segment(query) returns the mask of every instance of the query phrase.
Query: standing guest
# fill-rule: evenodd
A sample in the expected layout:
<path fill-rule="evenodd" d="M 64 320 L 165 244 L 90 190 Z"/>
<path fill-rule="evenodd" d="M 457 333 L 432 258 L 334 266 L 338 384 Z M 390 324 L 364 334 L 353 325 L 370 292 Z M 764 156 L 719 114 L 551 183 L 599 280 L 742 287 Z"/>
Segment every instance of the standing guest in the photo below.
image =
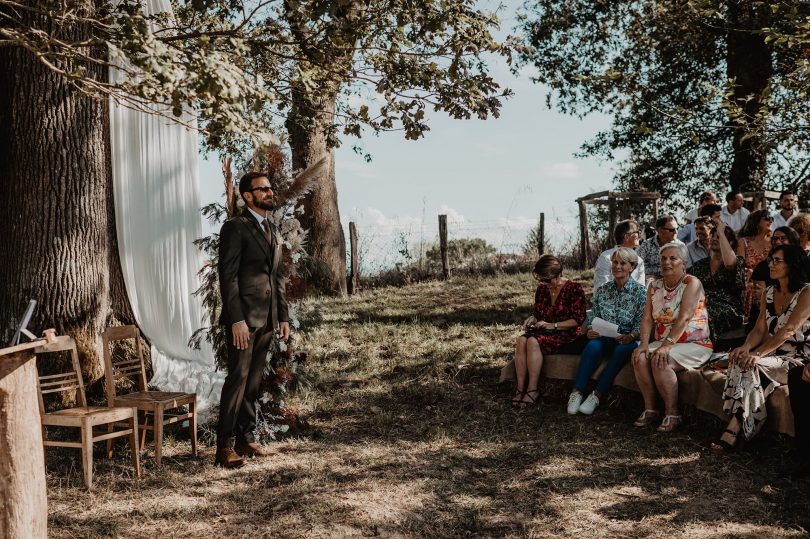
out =
<path fill-rule="evenodd" d="M 562 265 L 557 257 L 550 255 L 542 255 L 535 266 L 532 273 L 539 282 L 535 295 L 534 306 L 534 314 L 523 322 L 523 334 L 517 338 L 515 355 L 516 389 L 512 401 L 513 406 L 522 407 L 534 405 L 539 397 L 538 383 L 544 355 L 554 353 L 563 345 L 574 341 L 581 333 L 581 326 L 586 317 L 586 299 L 581 285 L 570 280 L 562 278 Z"/>
<path fill-rule="evenodd" d="M 619 247 L 612 253 L 611 260 L 613 279 L 597 288 L 592 300 L 592 308 L 588 315 L 587 328 L 587 336 L 590 340 L 582 353 L 575 380 L 574 389 L 569 398 L 567 409 L 569 414 L 583 413 L 587 415 L 592 414 L 604 396 L 610 389 L 616 376 L 629 361 L 633 350 L 638 346 L 640 323 L 645 304 L 646 292 L 644 285 L 630 277 L 639 261 L 637 254 L 631 248 Z M 617 325 L 619 335 L 615 337 L 602 336 L 592 328 L 595 317 Z M 595 389 L 583 403 L 583 396 L 592 375 L 602 358 L 609 355 L 607 366 L 598 379 Z"/>
<path fill-rule="evenodd" d="M 225 222 L 220 233 L 218 272 L 222 302 L 222 312 L 220 322 L 228 328 L 228 372 L 222 387 L 215 464 L 231 469 L 244 465 L 243 457 L 261 457 L 267 454 L 255 443 L 254 434 L 256 423 L 256 403 L 266 365 L 266 358 L 276 330 L 281 340 L 286 340 L 290 333 L 282 257 L 282 241 L 269 216 L 273 207 L 273 193 L 268 175 L 273 173 L 249 172 L 239 180 L 239 192 L 245 202 L 246 207 L 241 214 Z"/>
<path fill-rule="evenodd" d="M 712 230 L 710 238 L 710 257 L 699 261 L 691 267 L 690 273 L 699 279 L 703 285 L 706 301 L 712 340 L 716 345 L 719 336 L 741 325 L 743 317 L 742 295 L 745 285 L 745 270 L 743 257 L 736 255 L 737 240 L 735 233 L 721 220 L 716 228 Z"/>
<path fill-rule="evenodd" d="M 787 225 L 791 218 L 798 214 L 798 198 L 794 192 L 790 190 L 786 190 L 780 194 L 779 203 L 780 210 L 772 214 L 773 220 L 772 225 L 773 229 Z"/>
<path fill-rule="evenodd" d="M 733 450 L 741 431 L 745 439 L 751 439 L 761 429 L 767 417 L 766 398 L 779 386 L 788 382 L 788 373 L 791 368 L 799 365 L 803 367 L 810 362 L 810 319 L 810 263 L 799 246 L 783 245 L 773 249 L 768 258 L 772 283 L 762 293 L 763 306 L 756 324 L 742 345 L 729 353 L 729 366 L 723 394 L 724 410 L 732 417 L 719 440 L 711 444 L 711 450 L 721 453 Z"/>
<path fill-rule="evenodd" d="M 798 478 L 810 476 L 810 361 L 802 365 L 793 366 L 788 373 L 788 380 L 789 394 L 794 420 L 795 441 L 797 445 L 799 460 L 788 472 L 790 476 Z"/>
<path fill-rule="evenodd" d="M 790 226 L 797 234 L 799 238 L 799 244 L 806 254 L 810 255 L 810 214 L 804 213 L 800 213 L 792 218 L 788 226 Z"/>
<path fill-rule="evenodd" d="M 688 255 L 686 247 L 681 243 L 670 243 L 663 246 L 660 254 L 662 277 L 653 281 L 648 288 L 645 309 L 640 328 L 640 345 L 634 350 L 632 358 L 635 376 L 644 400 L 645 409 L 633 425 L 640 427 L 646 427 L 656 422 L 660 416 L 656 403 L 659 392 L 664 402 L 665 416 L 657 430 L 661 432 L 672 432 L 682 423 L 682 417 L 678 411 L 678 384 L 677 373 L 683 370 L 701 368 L 709 359 L 713 350 L 703 288 L 699 279 L 686 273 L 685 266 Z M 654 342 L 648 342 L 654 330 Z"/>
<path fill-rule="evenodd" d="M 772 218 L 765 209 L 751 212 L 740 234 L 740 238 L 736 253 L 744 258 L 746 271 L 746 285 L 744 295 L 744 310 L 746 317 L 750 316 L 753 308 L 756 315 L 761 290 L 752 279 L 753 269 L 766 258 L 771 247 L 770 239 Z"/>
<path fill-rule="evenodd" d="M 772 233 L 771 238 L 771 249 L 781 245 L 792 245 L 799 246 L 800 242 L 799 237 L 795 230 L 789 226 L 777 227 Z M 770 272 L 767 260 L 763 260 L 755 267 L 750 278 L 755 282 L 759 282 L 758 289 L 764 289 L 765 284 L 769 284 L 769 278 Z M 753 322 L 757 321 L 754 318 Z"/>
<path fill-rule="evenodd" d="M 710 249 L 710 238 L 714 225 L 710 217 L 703 216 L 697 218 L 693 224 L 696 238 L 691 242 L 687 246 L 689 257 L 687 264 L 687 269 L 691 268 L 696 262 L 709 257 Z"/>
<path fill-rule="evenodd" d="M 707 205 L 716 205 L 717 201 L 717 198 L 715 194 L 710 192 L 703 192 L 699 198 L 699 205 L 688 212 L 685 217 L 685 226 L 678 232 L 678 239 L 687 244 L 695 239 L 695 234 L 694 223 L 701 214 L 700 210 Z"/>
<path fill-rule="evenodd" d="M 661 276 L 660 251 L 661 246 L 674 242 L 683 245 L 681 241 L 676 239 L 678 223 L 675 217 L 671 215 L 661 217 L 655 222 L 656 234 L 652 237 L 642 242 L 637 251 L 638 256 L 642 259 L 645 270 L 645 276 L 647 281 L 657 278 Z"/>
<path fill-rule="evenodd" d="M 742 193 L 736 190 L 729 192 L 726 196 L 726 206 L 721 211 L 721 217 L 726 224 L 731 227 L 735 233 L 739 233 L 743 227 L 750 212 L 744 206 L 744 199 Z"/>
<path fill-rule="evenodd" d="M 639 246 L 640 234 L 638 223 L 633 219 L 620 221 L 614 228 L 614 238 L 616 246 L 602 252 L 597 259 L 594 272 L 594 291 L 603 284 L 613 280 L 611 256 L 621 247 L 634 249 Z M 645 270 L 643 261 L 639 260 L 633 271 L 631 277 L 643 285 L 645 280 Z"/>

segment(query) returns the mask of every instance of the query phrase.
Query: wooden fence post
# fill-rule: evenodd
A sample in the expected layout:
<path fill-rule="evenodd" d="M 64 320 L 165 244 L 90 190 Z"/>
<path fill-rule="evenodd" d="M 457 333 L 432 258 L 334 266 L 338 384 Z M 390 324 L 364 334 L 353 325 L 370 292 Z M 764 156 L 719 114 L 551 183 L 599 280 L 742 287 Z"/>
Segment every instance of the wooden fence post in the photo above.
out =
<path fill-rule="evenodd" d="M 358 248 L 358 237 L 356 223 L 354 222 L 349 222 L 350 242 L 350 276 L 348 290 L 348 294 L 356 294 L 359 290 L 359 271 Z"/>
<path fill-rule="evenodd" d="M 544 214 L 542 211 L 540 214 L 538 227 L 537 240 L 537 247 L 539 256 L 543 256 L 544 252 L 545 235 L 544 234 Z"/>
<path fill-rule="evenodd" d="M 580 264 L 582 270 L 588 268 L 588 253 L 589 249 L 588 244 L 588 236 L 587 213 L 585 201 L 578 201 L 580 216 L 580 233 L 581 237 L 580 246 Z"/>
<path fill-rule="evenodd" d="M 438 215 L 439 223 L 440 251 L 441 254 L 442 268 L 443 277 L 447 280 L 450 279 L 450 271 L 448 257 L 447 225 L 447 215 Z"/>
<path fill-rule="evenodd" d="M 609 217 L 608 236 L 607 247 L 611 246 L 613 241 L 613 232 L 615 228 L 617 220 L 617 215 L 616 198 L 609 198 Z"/>

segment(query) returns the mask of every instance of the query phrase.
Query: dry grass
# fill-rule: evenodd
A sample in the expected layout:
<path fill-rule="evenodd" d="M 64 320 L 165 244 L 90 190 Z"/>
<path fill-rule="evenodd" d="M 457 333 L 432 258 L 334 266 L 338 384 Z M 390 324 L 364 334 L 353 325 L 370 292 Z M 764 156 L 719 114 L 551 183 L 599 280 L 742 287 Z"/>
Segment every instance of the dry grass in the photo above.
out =
<path fill-rule="evenodd" d="M 212 467 L 213 448 L 203 450 L 201 459 L 187 457 L 187 442 L 171 442 L 161 471 L 147 455 L 143 480 L 131 481 L 123 446 L 113 462 L 98 460 L 95 491 L 86 494 L 80 487 L 80 472 L 54 453 L 49 456 L 50 534 L 55 537 L 294 537 L 390 536 L 637 537 L 801 537 L 810 529 L 807 507 L 810 486 L 776 478 L 786 444 L 770 436 L 732 458 L 721 458 L 705 452 L 704 443 L 720 424 L 700 414 L 692 414 L 685 429 L 671 436 L 633 430 L 631 423 L 640 404 L 637 395 L 622 393 L 591 418 L 565 415 L 565 385 L 547 383 L 544 405 L 518 414 L 507 407 L 508 389 L 496 383 L 499 368 L 509 356 L 517 322 L 528 314 L 534 286 L 527 275 L 482 279 L 461 279 L 367 292 L 347 300 L 327 300 L 311 305 L 304 347 L 310 352 L 310 368 L 321 374 L 317 389 L 295 402 L 316 430 L 311 438 L 291 439 L 271 445 L 273 456 L 232 472 Z"/>

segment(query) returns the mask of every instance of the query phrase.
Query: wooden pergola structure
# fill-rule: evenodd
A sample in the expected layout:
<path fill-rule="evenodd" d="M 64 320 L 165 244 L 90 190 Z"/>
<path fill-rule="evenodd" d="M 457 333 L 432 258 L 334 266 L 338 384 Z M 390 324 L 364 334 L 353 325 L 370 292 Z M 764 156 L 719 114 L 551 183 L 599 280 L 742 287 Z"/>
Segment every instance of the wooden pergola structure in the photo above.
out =
<path fill-rule="evenodd" d="M 764 190 L 762 191 L 750 191 L 742 193 L 745 201 L 751 201 L 752 205 L 751 211 L 754 211 L 762 209 L 768 209 L 768 201 L 778 201 L 780 197 L 781 192 L 777 191 Z"/>
<path fill-rule="evenodd" d="M 652 204 L 654 218 L 657 219 L 659 215 L 659 202 L 661 195 L 657 192 L 638 191 L 624 192 L 602 191 L 584 196 L 576 199 L 579 208 L 581 241 L 580 250 L 580 263 L 583 268 L 589 267 L 590 263 L 588 256 L 590 252 L 590 244 L 588 228 L 587 205 L 591 204 L 598 205 L 608 205 L 609 223 L 608 233 L 611 235 L 617 221 L 617 214 L 624 216 L 629 215 L 629 206 L 631 201 L 645 201 Z"/>

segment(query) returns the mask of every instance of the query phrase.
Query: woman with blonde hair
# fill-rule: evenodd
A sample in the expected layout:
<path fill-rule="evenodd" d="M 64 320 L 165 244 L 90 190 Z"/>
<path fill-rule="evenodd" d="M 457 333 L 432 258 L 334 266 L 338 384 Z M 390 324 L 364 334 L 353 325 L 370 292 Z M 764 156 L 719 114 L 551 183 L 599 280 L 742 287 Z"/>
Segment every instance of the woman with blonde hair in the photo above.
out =
<path fill-rule="evenodd" d="M 644 400 L 645 409 L 634 425 L 638 427 L 646 427 L 656 422 L 660 416 L 656 403 L 659 392 L 664 402 L 665 416 L 657 430 L 661 432 L 672 432 L 682 423 L 682 417 L 678 411 L 678 372 L 702 367 L 710 358 L 712 351 L 708 318 L 703 287 L 699 279 L 686 273 L 685 265 L 688 258 L 686 245 L 671 242 L 661 247 L 660 254 L 662 276 L 651 283 L 647 291 L 645 309 L 640 328 L 640 345 L 634 350 L 632 358 L 635 375 Z M 649 341 L 654 331 L 654 342 Z"/>
<path fill-rule="evenodd" d="M 536 264 L 533 273 L 538 282 L 534 301 L 533 314 L 524 321 L 521 335 L 516 339 L 515 362 L 516 385 L 512 405 L 516 407 L 534 406 L 539 396 L 538 383 L 544 355 L 555 353 L 563 345 L 574 341 L 580 334 L 580 327 L 586 318 L 586 299 L 581 285 L 562 277 L 562 265 L 557 257 L 550 255 L 543 255 Z"/>

